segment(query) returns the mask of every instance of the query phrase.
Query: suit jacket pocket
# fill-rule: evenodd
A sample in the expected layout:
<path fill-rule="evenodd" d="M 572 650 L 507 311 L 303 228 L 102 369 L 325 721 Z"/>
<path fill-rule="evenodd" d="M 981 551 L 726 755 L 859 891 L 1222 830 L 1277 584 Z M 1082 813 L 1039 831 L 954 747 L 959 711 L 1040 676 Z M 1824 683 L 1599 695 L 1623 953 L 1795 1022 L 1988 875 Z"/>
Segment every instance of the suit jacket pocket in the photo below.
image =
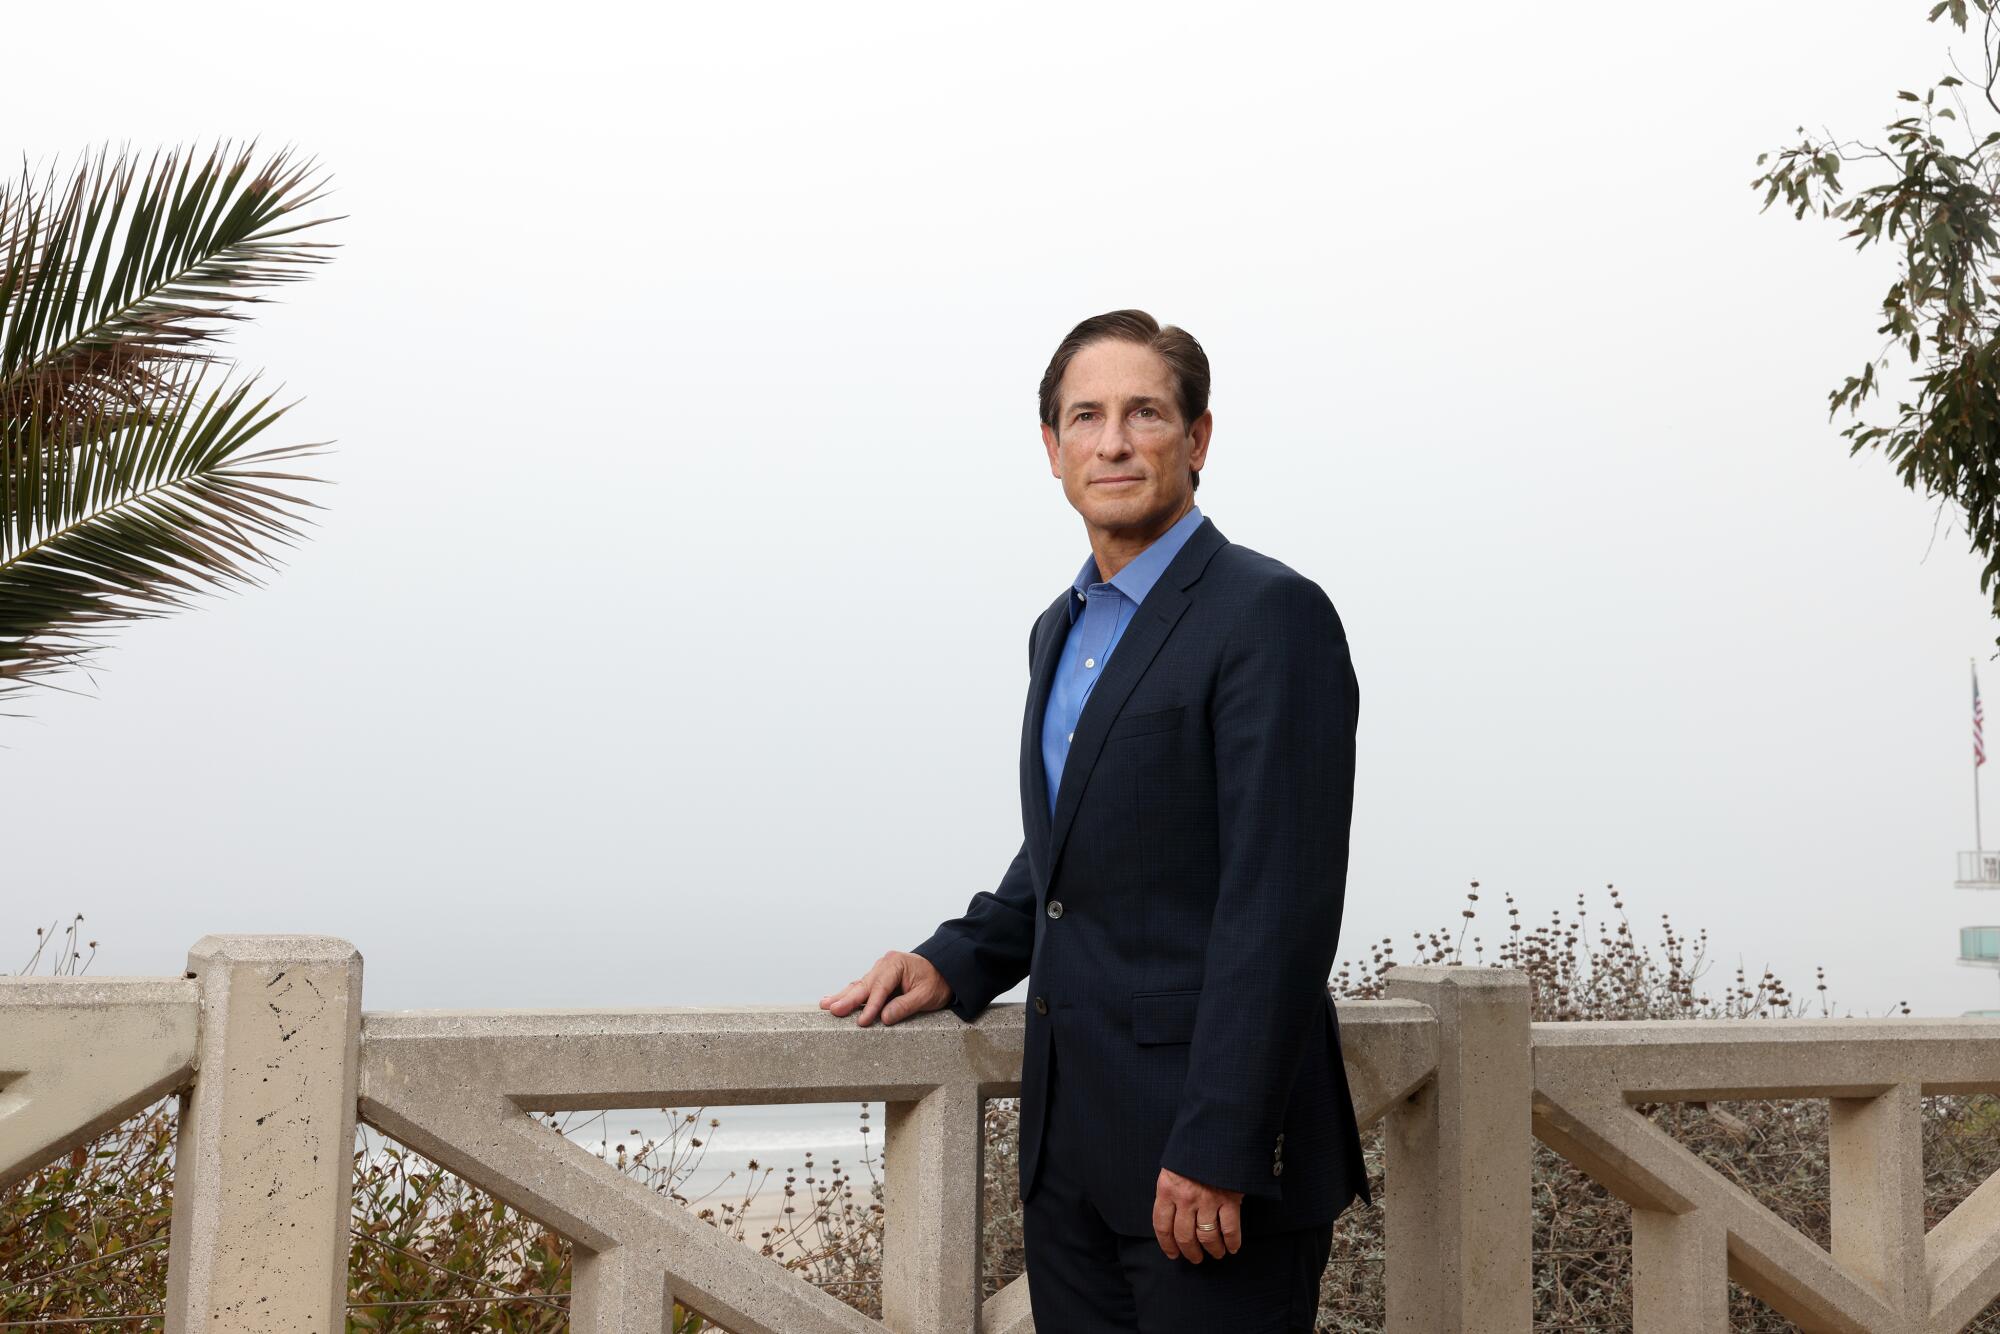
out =
<path fill-rule="evenodd" d="M 1114 720 L 1106 736 L 1107 741 L 1116 740 L 1121 738 L 1171 730 L 1179 726 L 1185 713 L 1185 706 L 1174 706 L 1169 708 L 1134 714 L 1123 715 Z"/>
<path fill-rule="evenodd" d="M 1187 1043 L 1192 1039 L 1200 989 L 1194 989 L 1135 993 L 1131 995 L 1131 1018 L 1134 1041 L 1139 1044 Z"/>

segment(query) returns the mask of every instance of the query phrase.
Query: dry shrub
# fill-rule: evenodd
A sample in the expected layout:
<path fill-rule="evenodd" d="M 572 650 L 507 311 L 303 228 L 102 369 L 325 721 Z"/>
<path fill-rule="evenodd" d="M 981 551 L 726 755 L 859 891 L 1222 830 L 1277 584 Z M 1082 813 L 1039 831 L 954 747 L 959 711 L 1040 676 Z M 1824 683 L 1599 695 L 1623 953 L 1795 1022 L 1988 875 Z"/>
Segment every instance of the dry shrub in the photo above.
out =
<path fill-rule="evenodd" d="M 92 1144 L 76 1148 L 0 1195 L 0 1329 L 29 1321 L 158 1311 L 165 1284 L 172 1183 L 172 1152 L 177 1123 L 172 1102 L 161 1102 L 124 1122 Z M 67 924 L 37 929 L 35 947 L 19 974 L 80 975 L 94 958 L 97 942 L 84 940 L 80 913 Z M 69 1325 L 73 1330 L 103 1327 Z"/>
<path fill-rule="evenodd" d="M 540 1332 L 565 1330 L 572 1256 L 567 1240 L 398 1143 L 364 1132 L 356 1161 L 355 1241 L 350 1286 L 349 1329 Z M 667 1195 L 702 1221 L 870 1315 L 878 1317 L 882 1218 L 878 1158 L 862 1160 L 870 1181 L 859 1198 L 854 1175 L 836 1160 L 822 1169 L 807 1152 L 802 1166 L 783 1170 L 749 1159 L 734 1198 L 689 1197 L 683 1189 L 710 1149 L 721 1118 L 666 1108 L 671 1128 L 660 1138 L 630 1131 L 630 1141 L 588 1151 L 648 1188 Z M 540 1117 L 553 1134 L 574 1137 L 603 1126 L 604 1115 Z M 760 1195 L 776 1190 L 780 1218 L 750 1238 Z M 673 1315 L 675 1334 L 720 1329 L 677 1302 Z M 872 1114 L 865 1103 L 859 1112 L 865 1132 Z"/>
<path fill-rule="evenodd" d="M 1721 988 L 1707 984 L 1713 967 L 1706 931 L 1687 938 L 1662 914 L 1656 944 L 1640 944 L 1617 888 L 1607 886 L 1610 913 L 1593 924 L 1585 897 L 1532 928 L 1523 922 L 1513 896 L 1503 895 L 1505 933 L 1496 948 L 1470 933 L 1478 919 L 1480 892 L 1475 881 L 1457 925 L 1413 936 L 1410 959 L 1397 959 L 1393 939 L 1372 944 L 1368 964 L 1344 964 L 1335 975 L 1336 996 L 1368 1000 L 1384 995 L 1385 974 L 1398 963 L 1519 968 L 1528 975 L 1534 1021 L 1659 1019 L 1786 1018 L 1833 1015 L 1823 972 L 1817 971 L 1812 996 L 1800 999 L 1775 972 L 1734 968 Z M 1630 1209 L 1552 1151 L 1537 1143 L 1533 1159 L 1534 1329 L 1621 1332 L 1631 1328 Z M 1642 1105 L 1655 1123 L 1822 1246 L 1829 1238 L 1826 1101 L 1811 1099 Z M 1933 1222 L 2000 1168 L 2000 1137 L 1992 1132 L 2000 1101 L 1978 1094 L 1924 1099 L 1927 1204 Z M 1334 1255 L 1322 1284 L 1321 1331 L 1359 1331 L 1383 1329 L 1380 1209 L 1349 1209 L 1337 1226 Z M 1732 1286 L 1731 1329 L 1769 1334 L 1795 1329 L 1792 1324 Z M 1380 1128 L 1364 1139 L 1372 1173 L 1380 1172 Z M 1969 1328 L 1984 1334 L 2000 1331 L 2000 1317 L 1989 1314 Z"/>

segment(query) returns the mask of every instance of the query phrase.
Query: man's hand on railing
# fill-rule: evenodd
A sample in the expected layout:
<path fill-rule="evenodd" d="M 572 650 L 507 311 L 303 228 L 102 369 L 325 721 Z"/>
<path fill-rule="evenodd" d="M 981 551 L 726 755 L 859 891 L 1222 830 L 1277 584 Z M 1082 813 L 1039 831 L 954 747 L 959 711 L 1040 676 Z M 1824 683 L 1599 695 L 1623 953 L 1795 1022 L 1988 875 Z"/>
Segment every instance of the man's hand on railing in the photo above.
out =
<path fill-rule="evenodd" d="M 951 1002 L 952 990 L 932 963 L 916 953 L 890 950 L 861 978 L 819 1000 L 819 1007 L 843 1018 L 860 1005 L 856 1023 L 864 1028 L 879 1016 L 885 1026 L 912 1015 L 942 1008 Z"/>

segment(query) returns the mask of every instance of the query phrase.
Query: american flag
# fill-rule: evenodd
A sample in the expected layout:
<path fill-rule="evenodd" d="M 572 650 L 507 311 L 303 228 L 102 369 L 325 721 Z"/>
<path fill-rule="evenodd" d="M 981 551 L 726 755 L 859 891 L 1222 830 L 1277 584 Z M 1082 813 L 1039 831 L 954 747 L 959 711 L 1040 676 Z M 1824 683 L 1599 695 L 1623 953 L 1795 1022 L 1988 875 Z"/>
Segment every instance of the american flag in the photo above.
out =
<path fill-rule="evenodd" d="M 1973 719 L 1972 728 L 1975 768 L 1981 766 L 1985 761 L 1985 753 L 1983 743 L 1983 712 L 1975 670 L 1972 681 L 1973 697 Z"/>

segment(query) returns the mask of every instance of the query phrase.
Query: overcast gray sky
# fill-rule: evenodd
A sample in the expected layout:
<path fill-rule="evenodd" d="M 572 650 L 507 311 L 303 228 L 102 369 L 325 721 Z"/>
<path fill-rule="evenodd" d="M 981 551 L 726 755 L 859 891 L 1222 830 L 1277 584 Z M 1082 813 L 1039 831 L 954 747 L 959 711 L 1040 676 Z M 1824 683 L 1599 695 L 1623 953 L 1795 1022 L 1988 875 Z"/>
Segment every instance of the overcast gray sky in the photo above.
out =
<path fill-rule="evenodd" d="M 1342 957 L 1456 919 L 1466 882 L 1517 897 L 1535 917 L 1615 880 L 1647 937 L 1661 912 L 1709 932 L 1723 966 L 1771 964 L 1803 992 L 1817 963 L 1852 1010 L 2000 1007 L 1995 976 L 1954 967 L 1957 925 L 2000 921 L 2000 903 L 1952 890 L 1954 851 L 1971 845 L 1967 666 L 1995 634 L 1964 542 L 1873 453 L 1850 460 L 1823 408 L 1826 390 L 1869 357 L 1888 258 L 1852 255 L 1831 225 L 1757 214 L 1754 159 L 1804 123 L 1869 134 L 1945 68 L 1946 35 L 1914 0 L 1697 0 L 1672 8 L 1458 2 L 1420 6 L 422 6 L 103 6 L 87 61 L 30 61 L 4 89 L 11 148 L 38 164 L 106 140 L 144 146 L 252 135 L 317 154 L 334 173 L 339 257 L 238 338 L 242 359 L 302 398 L 284 438 L 336 438 L 320 531 L 267 587 L 122 635 L 81 698 L 40 691 L 0 736 L 7 839 L 0 947 L 25 957 L 35 922 L 84 911 L 107 973 L 169 973 L 207 931 L 340 933 L 365 953 L 370 1007 L 812 1001 L 993 886 L 1021 837 L 1016 769 L 1027 629 L 1088 549 L 1038 442 L 1033 388 L 1054 343 L 1078 317 L 1134 304 L 1194 331 L 1213 359 L 1215 432 L 1199 503 L 1223 532 L 1317 579 L 1346 622 L 1361 688 L 1359 770 Z M 74 39 L 75 13 L 41 5 L 11 16 L 11 41 L 45 51 Z"/>

